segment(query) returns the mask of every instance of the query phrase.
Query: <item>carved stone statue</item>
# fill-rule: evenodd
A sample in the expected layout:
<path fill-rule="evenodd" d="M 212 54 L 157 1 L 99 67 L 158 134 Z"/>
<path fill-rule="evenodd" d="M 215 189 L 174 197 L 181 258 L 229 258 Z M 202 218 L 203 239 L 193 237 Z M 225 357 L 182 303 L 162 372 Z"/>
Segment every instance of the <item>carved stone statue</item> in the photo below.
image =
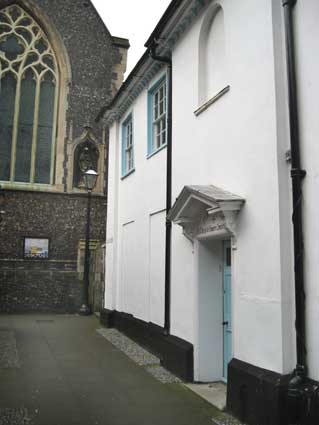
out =
<path fill-rule="evenodd" d="M 98 172 L 98 162 L 99 154 L 98 150 L 94 144 L 90 141 L 86 141 L 77 147 L 75 151 L 74 164 L 74 179 L 73 186 L 80 188 L 85 188 L 84 178 L 84 174 L 87 170 L 92 169 Z"/>

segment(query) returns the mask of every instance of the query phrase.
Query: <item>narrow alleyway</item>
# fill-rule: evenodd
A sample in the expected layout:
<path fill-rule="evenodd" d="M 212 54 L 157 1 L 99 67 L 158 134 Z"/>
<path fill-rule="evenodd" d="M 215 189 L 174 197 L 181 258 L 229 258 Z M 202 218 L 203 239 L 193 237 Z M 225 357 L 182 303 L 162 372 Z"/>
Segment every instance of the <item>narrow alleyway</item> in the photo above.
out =
<path fill-rule="evenodd" d="M 96 317 L 26 315 L 24 316 L 0 316 L 0 425 L 121 425 L 206 425 L 214 423 L 212 419 L 217 413 L 214 408 L 180 384 L 164 384 L 160 382 L 131 360 L 95 331 L 100 325 Z"/>

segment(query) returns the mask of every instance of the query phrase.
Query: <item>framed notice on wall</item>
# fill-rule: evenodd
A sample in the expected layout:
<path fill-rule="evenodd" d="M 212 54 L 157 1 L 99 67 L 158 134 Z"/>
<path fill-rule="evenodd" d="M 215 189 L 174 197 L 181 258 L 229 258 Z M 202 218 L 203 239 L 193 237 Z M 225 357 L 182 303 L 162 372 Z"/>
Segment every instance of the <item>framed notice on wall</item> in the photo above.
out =
<path fill-rule="evenodd" d="M 24 240 L 24 258 L 33 259 L 48 259 L 49 257 L 49 239 L 45 238 L 33 238 L 25 237 Z"/>

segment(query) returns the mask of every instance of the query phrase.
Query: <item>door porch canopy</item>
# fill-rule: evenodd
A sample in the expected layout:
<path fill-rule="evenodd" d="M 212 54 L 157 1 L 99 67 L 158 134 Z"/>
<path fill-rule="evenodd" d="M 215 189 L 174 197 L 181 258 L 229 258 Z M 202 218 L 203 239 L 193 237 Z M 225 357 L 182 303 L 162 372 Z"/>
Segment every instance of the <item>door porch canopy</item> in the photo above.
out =
<path fill-rule="evenodd" d="M 168 219 L 174 223 L 179 225 L 183 228 L 183 232 L 186 237 L 192 241 L 196 238 L 202 237 L 210 235 L 214 237 L 230 236 L 235 238 L 236 220 L 237 216 L 245 201 L 244 198 L 224 190 L 212 185 L 193 185 L 191 186 L 185 186 L 176 200 L 168 215 Z"/>

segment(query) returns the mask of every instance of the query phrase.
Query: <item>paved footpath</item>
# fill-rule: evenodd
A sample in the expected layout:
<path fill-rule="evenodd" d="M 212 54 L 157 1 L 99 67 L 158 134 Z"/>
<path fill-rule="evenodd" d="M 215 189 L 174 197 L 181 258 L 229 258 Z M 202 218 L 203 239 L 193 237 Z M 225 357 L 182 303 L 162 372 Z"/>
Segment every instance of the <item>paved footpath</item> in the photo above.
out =
<path fill-rule="evenodd" d="M 95 330 L 101 326 L 95 317 L 32 315 L 0 316 L 0 425 L 214 425 L 213 417 L 218 417 L 218 412 L 210 405 L 186 388 L 181 384 L 162 384 L 111 344 Z"/>

